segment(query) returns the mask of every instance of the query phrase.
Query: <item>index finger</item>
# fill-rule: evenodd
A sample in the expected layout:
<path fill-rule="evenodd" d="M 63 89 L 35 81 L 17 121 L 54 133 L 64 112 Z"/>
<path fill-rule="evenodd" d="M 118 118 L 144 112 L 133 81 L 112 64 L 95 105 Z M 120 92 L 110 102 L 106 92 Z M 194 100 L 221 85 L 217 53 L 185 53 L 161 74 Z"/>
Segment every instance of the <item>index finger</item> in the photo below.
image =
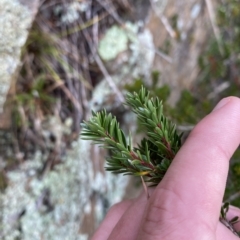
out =
<path fill-rule="evenodd" d="M 172 212 L 175 214 L 185 214 L 190 217 L 193 213 L 198 216 L 198 219 L 203 219 L 213 226 L 217 225 L 228 172 L 229 160 L 239 144 L 240 140 L 240 99 L 232 96 L 221 101 L 214 110 L 214 111 L 204 118 L 194 129 L 176 156 L 161 183 L 159 184 L 149 205 L 154 205 L 156 210 L 158 205 L 167 212 Z M 157 212 L 151 215 L 150 211 L 148 218 L 156 218 L 152 221 L 157 221 Z"/>

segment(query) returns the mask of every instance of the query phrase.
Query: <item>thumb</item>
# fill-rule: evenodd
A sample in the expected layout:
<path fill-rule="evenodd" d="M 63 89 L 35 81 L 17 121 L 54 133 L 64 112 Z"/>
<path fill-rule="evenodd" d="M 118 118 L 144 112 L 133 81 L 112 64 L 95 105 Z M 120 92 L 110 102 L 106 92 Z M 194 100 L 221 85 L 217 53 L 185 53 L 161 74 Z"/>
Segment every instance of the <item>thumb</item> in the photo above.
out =
<path fill-rule="evenodd" d="M 169 233 L 170 229 L 174 230 L 181 225 L 182 233 L 189 234 L 186 236 L 191 236 L 189 229 L 190 225 L 195 223 L 195 225 L 192 239 L 196 239 L 196 224 L 200 224 L 197 229 L 201 226 L 209 231 L 215 233 L 219 217 L 221 204 L 226 182 L 228 170 L 229 160 L 232 155 L 238 146 L 240 141 L 240 99 L 233 97 L 229 97 L 221 101 L 212 113 L 205 117 L 194 129 L 183 146 L 177 154 L 164 178 L 155 191 L 149 200 L 149 203 L 145 213 L 145 220 L 142 224 L 142 229 L 140 233 L 141 239 L 150 239 L 149 234 L 160 237 L 165 232 Z M 202 229 L 200 229 L 200 237 L 201 235 Z M 179 240 L 179 233 L 176 233 L 178 237 Z"/>

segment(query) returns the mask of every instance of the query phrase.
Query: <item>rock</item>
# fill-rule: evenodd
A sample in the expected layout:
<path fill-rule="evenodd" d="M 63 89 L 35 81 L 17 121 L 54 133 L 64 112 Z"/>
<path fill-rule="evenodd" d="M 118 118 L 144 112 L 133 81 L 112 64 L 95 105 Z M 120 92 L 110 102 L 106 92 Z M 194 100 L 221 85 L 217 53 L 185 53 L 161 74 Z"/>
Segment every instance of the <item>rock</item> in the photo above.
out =
<path fill-rule="evenodd" d="M 148 84 L 150 81 L 152 68 L 155 56 L 153 38 L 152 33 L 147 29 L 139 30 L 142 23 L 141 21 L 135 23 L 131 22 L 126 22 L 124 28 L 119 26 L 113 26 L 105 35 L 100 42 L 98 51 L 101 57 L 105 62 L 104 62 L 109 75 L 105 75 L 98 85 L 95 87 L 92 98 L 90 102 L 90 109 L 97 110 L 104 108 L 111 110 L 119 106 L 119 102 L 117 98 L 116 92 L 114 92 L 109 83 L 110 81 L 119 86 L 119 91 L 121 91 L 121 87 L 125 84 L 130 82 L 142 76 Z"/>
<path fill-rule="evenodd" d="M 19 0 L 0 0 L 0 26 L 2 26 L 0 29 L 0 94 L 0 114 L 3 110 L 3 108 L 6 98 L 6 97 L 11 85 L 11 92 L 14 93 L 14 83 L 20 62 L 21 50 L 25 43 L 28 35 L 29 29 L 33 21 L 38 8 L 39 0 L 34 0 L 30 1 L 24 0 L 17 1 Z M 0 125 L 4 125 L 2 122 L 4 118 L 6 125 L 9 121 L 3 113 L 0 117 Z"/>
<path fill-rule="evenodd" d="M 7 173 L 9 187 L 0 196 L 1 211 L 0 212 L 0 238 L 8 240 L 18 238 L 18 239 L 31 240 L 50 239 L 54 240 L 67 239 L 74 239 L 78 240 L 89 239 L 89 235 L 93 232 L 106 213 L 109 207 L 123 198 L 128 180 L 125 176 L 117 176 L 104 171 L 104 153 L 94 146 L 88 141 L 78 140 L 72 144 L 72 150 L 68 151 L 63 163 L 56 166 L 54 170 L 46 173 L 42 179 L 38 177 L 38 172 L 41 167 L 44 156 L 38 152 L 33 159 L 26 161 L 20 165 L 20 168 Z"/>
<path fill-rule="evenodd" d="M 128 46 L 128 37 L 126 31 L 120 27 L 116 25 L 115 25 L 108 29 L 108 30 L 105 35 L 101 40 L 99 44 L 99 54 L 103 60 L 107 61 L 115 59 L 119 53 L 120 53 L 127 50 Z"/>

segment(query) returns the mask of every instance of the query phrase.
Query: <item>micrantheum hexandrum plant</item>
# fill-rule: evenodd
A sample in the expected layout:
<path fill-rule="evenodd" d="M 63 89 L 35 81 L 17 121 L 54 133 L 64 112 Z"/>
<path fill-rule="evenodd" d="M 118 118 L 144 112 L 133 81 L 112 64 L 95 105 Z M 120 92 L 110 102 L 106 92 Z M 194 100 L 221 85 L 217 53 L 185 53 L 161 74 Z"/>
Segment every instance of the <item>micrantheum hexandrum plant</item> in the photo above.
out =
<path fill-rule="evenodd" d="M 162 180 L 170 165 L 179 150 L 181 146 L 181 134 L 178 134 L 175 124 L 165 117 L 163 113 L 163 105 L 159 98 L 150 97 L 150 93 L 143 86 L 138 93 L 128 93 L 126 96 L 126 104 L 136 114 L 140 124 L 146 131 L 146 137 L 143 138 L 137 147 L 132 146 L 132 140 L 130 132 L 128 138 L 121 129 L 117 120 L 111 113 L 107 113 L 105 109 L 96 113 L 92 111 L 92 116 L 89 121 L 85 121 L 82 124 L 82 131 L 81 135 L 83 140 L 92 140 L 93 142 L 110 151 L 110 157 L 106 158 L 107 164 L 106 170 L 111 171 L 114 173 L 122 173 L 129 175 L 140 176 L 144 182 L 150 182 L 150 186 L 155 186 Z M 226 215 L 228 208 L 228 203 L 225 203 L 221 210 L 220 217 L 220 221 L 235 234 L 239 236 L 237 232 L 234 229 L 233 225 L 239 219 L 236 217 L 228 222 Z"/>

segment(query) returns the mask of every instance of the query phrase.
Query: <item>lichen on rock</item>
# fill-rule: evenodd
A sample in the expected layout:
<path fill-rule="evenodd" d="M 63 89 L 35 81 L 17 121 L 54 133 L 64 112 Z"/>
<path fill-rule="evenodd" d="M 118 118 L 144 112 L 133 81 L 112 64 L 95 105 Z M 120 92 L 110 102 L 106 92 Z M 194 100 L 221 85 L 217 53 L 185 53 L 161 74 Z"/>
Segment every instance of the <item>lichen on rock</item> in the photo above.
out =
<path fill-rule="evenodd" d="M 91 143 L 87 141 L 79 140 L 72 144 L 72 150 L 69 150 L 62 164 L 58 165 L 53 171 L 47 172 L 42 179 L 38 177 L 38 172 L 42 164 L 43 159 L 43 155 L 38 152 L 33 159 L 26 161 L 20 165 L 20 169 L 8 172 L 9 187 L 6 190 L 0 197 L 1 209 L 0 217 L 2 220 L 0 227 L 0 237 L 8 240 L 18 238 L 26 240 L 50 239 L 53 240 L 66 239 L 72 239 L 81 240 L 90 237 L 85 233 L 80 233 L 79 229 L 85 214 L 90 211 L 95 217 L 97 223 L 92 222 L 93 226 L 101 221 L 105 214 L 104 204 L 101 202 L 107 202 L 106 208 L 122 199 L 128 179 L 122 176 L 115 176 L 110 173 L 104 174 L 94 173 L 94 167 L 91 158 Z M 92 210 L 89 200 L 93 194 L 96 198 L 98 203 Z"/>
<path fill-rule="evenodd" d="M 27 7 L 23 5 L 17 0 L 0 0 L 0 26 L 2 26 L 0 29 L 0 87 L 0 113 L 2 110 L 2 108 L 13 77 L 15 73 L 20 62 L 21 49 L 24 45 L 26 41 L 28 34 L 29 29 L 33 20 L 34 13 Z"/>
<path fill-rule="evenodd" d="M 100 55 L 103 60 L 108 61 L 112 60 L 120 53 L 126 50 L 127 50 L 128 38 L 126 31 L 119 26 L 115 25 L 109 29 L 101 40 L 99 44 L 99 48 L 98 51 Z"/>

